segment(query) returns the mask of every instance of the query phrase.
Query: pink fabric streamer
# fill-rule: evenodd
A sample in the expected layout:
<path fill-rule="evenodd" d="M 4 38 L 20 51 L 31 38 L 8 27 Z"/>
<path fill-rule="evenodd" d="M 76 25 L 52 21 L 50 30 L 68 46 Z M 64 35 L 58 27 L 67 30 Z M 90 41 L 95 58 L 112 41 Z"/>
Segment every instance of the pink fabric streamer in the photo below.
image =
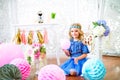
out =
<path fill-rule="evenodd" d="M 22 43 L 26 44 L 25 32 L 25 31 L 24 29 L 21 35 L 21 37 Z"/>
<path fill-rule="evenodd" d="M 48 38 L 47 31 L 48 30 L 44 29 L 44 37 L 43 35 L 44 39 L 44 43 L 47 44 L 48 42 Z"/>

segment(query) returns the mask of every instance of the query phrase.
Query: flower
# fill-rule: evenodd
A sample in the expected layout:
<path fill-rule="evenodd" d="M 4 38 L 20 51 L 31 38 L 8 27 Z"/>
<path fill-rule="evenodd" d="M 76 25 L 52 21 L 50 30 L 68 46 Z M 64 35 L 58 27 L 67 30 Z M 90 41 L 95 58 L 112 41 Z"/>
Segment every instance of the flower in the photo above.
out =
<path fill-rule="evenodd" d="M 94 27 L 93 30 L 93 34 L 95 37 L 99 37 L 105 35 L 103 36 L 108 36 L 109 32 L 110 34 L 110 29 L 108 25 L 107 27 L 107 24 L 105 20 L 98 20 L 97 22 L 93 22 Z"/>
<path fill-rule="evenodd" d="M 42 54 L 46 54 L 46 48 L 44 47 L 45 46 L 38 43 L 34 44 L 33 45 L 34 57 L 35 59 L 39 59 Z"/>
<path fill-rule="evenodd" d="M 98 26 L 100 27 L 93 28 L 93 32 L 94 36 L 98 37 L 99 36 L 104 35 L 102 34 L 106 31 L 105 30 L 102 26 Z"/>
<path fill-rule="evenodd" d="M 41 59 L 39 58 L 44 59 L 46 55 L 46 49 L 44 45 L 42 44 L 37 43 L 33 43 L 29 48 L 27 51 L 28 55 L 27 53 L 27 60 L 29 63 L 30 64 L 36 60 L 37 59 Z"/>

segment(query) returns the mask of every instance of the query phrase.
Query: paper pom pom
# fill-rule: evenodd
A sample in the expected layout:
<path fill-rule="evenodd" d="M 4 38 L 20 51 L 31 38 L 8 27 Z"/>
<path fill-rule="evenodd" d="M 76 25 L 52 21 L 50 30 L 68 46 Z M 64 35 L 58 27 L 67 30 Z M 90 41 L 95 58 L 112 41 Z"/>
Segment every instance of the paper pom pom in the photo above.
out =
<path fill-rule="evenodd" d="M 70 46 L 70 41 L 66 39 L 62 39 L 60 43 L 61 43 L 61 48 L 64 49 L 68 49 Z"/>
<path fill-rule="evenodd" d="M 39 73 L 38 74 L 38 80 L 66 80 L 66 78 L 64 72 L 59 66 L 52 64 L 45 66 L 42 68 L 41 69 Z"/>
<path fill-rule="evenodd" d="M 1 44 L 0 45 L 0 66 L 2 66 L 6 64 L 9 64 L 13 59 L 18 58 L 24 58 L 24 55 L 21 48 L 19 48 L 21 47 L 15 44 L 9 43 L 3 43 Z M 9 57 L 9 55 L 10 55 L 10 56 Z"/>
<path fill-rule="evenodd" d="M 12 64 L 16 65 L 19 69 L 22 75 L 22 80 L 26 80 L 27 78 L 30 74 L 30 65 L 29 64 L 26 60 L 19 58 L 12 60 L 11 63 Z"/>
<path fill-rule="evenodd" d="M 104 77 L 106 73 L 106 70 L 104 65 L 101 60 L 97 59 L 88 59 L 84 64 L 82 70 L 82 74 L 85 79 L 86 80 L 104 80 Z"/>
<path fill-rule="evenodd" d="M 0 68 L 0 80 L 21 80 L 22 78 L 20 71 L 15 65 L 11 64 L 7 64 L 3 66 Z"/>

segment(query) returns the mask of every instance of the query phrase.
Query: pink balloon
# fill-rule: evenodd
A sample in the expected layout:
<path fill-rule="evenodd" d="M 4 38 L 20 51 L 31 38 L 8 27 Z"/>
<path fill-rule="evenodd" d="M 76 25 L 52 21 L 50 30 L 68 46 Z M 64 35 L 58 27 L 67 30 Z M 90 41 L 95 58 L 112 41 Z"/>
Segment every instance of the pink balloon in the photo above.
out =
<path fill-rule="evenodd" d="M 17 66 L 20 71 L 22 75 L 22 80 L 26 80 L 30 74 L 30 69 L 31 71 L 30 65 L 25 59 L 19 58 L 17 58 L 13 60 L 9 63 L 12 64 L 13 64 Z"/>
<path fill-rule="evenodd" d="M 66 39 L 62 39 L 61 42 L 61 48 L 64 49 L 68 49 L 70 46 L 70 41 Z"/>
<path fill-rule="evenodd" d="M 20 47 L 20 46 L 10 43 L 5 43 L 7 44 L 3 43 L 1 44 L 0 45 L 0 67 L 11 62 L 13 59 L 18 58 L 24 58 L 24 55 L 21 48 Z"/>

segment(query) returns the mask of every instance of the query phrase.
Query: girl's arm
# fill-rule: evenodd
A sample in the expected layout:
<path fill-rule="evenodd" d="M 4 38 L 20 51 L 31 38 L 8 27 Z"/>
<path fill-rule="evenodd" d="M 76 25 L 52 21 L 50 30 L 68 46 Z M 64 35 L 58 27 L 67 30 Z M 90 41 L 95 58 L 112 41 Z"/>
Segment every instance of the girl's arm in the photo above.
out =
<path fill-rule="evenodd" d="M 74 61 L 77 65 L 78 61 L 79 60 L 80 60 L 88 56 L 86 55 L 88 54 L 83 53 L 85 54 L 82 54 L 81 56 L 74 58 Z"/>
<path fill-rule="evenodd" d="M 86 55 L 88 54 L 83 53 L 85 54 L 80 55 L 82 56 L 77 57 L 78 60 L 80 60 L 88 56 Z"/>
<path fill-rule="evenodd" d="M 70 56 L 70 52 L 67 50 L 66 49 L 62 49 L 67 56 Z"/>

